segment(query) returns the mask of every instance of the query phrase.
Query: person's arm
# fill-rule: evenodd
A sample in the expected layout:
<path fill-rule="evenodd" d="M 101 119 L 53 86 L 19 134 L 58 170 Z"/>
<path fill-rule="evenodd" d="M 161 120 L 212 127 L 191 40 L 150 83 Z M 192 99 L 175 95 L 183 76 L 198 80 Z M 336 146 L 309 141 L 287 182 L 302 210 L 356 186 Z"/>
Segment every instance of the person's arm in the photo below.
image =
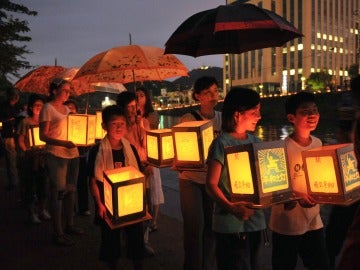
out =
<path fill-rule="evenodd" d="M 49 136 L 50 124 L 50 122 L 48 121 L 43 121 L 45 122 L 40 122 L 39 127 L 40 125 L 40 140 L 41 140 L 47 143 L 47 144 L 60 146 L 68 148 L 73 148 L 77 146 L 71 141 L 68 141 L 55 139 Z"/>
<path fill-rule="evenodd" d="M 244 220 L 248 220 L 250 216 L 254 214 L 254 210 L 247 208 L 244 204 L 240 202 L 236 203 L 229 201 L 218 186 L 222 168 L 222 164 L 215 160 L 210 160 L 208 163 L 208 168 L 206 180 L 206 190 L 210 197 L 212 198 L 223 208 L 240 219 Z"/>
<path fill-rule="evenodd" d="M 95 176 L 94 176 L 90 178 L 90 187 L 91 193 L 98 207 L 98 216 L 103 219 L 105 219 L 106 215 L 106 208 L 101 199 L 99 188 Z"/>

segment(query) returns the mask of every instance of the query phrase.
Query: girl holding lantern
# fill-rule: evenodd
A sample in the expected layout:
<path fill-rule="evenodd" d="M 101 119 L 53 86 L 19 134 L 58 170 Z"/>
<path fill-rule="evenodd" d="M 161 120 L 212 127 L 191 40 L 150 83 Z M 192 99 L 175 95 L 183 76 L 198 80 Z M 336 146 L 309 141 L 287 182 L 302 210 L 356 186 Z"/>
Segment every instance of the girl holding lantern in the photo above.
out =
<path fill-rule="evenodd" d="M 65 80 L 60 78 L 56 78 L 51 81 L 49 89 L 50 95 L 50 101 L 45 104 L 41 110 L 39 119 L 40 131 L 40 139 L 47 143 L 45 148 L 46 154 L 45 164 L 50 182 L 50 206 L 54 229 L 54 243 L 63 246 L 69 246 L 74 244 L 74 241 L 66 235 L 76 235 L 83 234 L 83 230 L 74 225 L 75 190 L 79 167 L 79 153 L 75 144 L 71 141 L 67 141 L 67 116 L 70 112 L 69 108 L 63 104 L 69 97 L 71 90 L 71 84 Z M 62 218 L 63 206 L 66 226 L 63 230 Z"/>
<path fill-rule="evenodd" d="M 254 131 L 257 123 L 261 119 L 260 110 L 260 95 L 251 89 L 233 87 L 227 95 L 223 103 L 222 116 L 222 134 L 213 141 L 209 149 L 207 162 L 208 166 L 206 181 L 206 188 L 208 193 L 215 201 L 212 227 L 216 234 L 216 257 L 218 270 L 237 269 L 257 269 L 256 263 L 259 261 L 257 257 L 259 251 L 261 240 L 261 233 L 266 227 L 265 217 L 263 211 L 250 209 L 240 202 L 232 202 L 229 200 L 230 196 L 230 190 L 228 178 L 228 173 L 225 163 L 225 147 L 260 142 L 260 139 L 247 132 Z"/>

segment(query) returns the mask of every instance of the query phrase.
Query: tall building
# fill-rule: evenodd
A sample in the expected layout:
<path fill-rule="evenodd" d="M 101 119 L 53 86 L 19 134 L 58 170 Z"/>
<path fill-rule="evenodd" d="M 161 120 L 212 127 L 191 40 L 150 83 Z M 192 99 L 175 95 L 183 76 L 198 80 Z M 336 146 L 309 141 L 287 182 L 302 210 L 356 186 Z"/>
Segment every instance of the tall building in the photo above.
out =
<path fill-rule="evenodd" d="M 288 42 L 281 47 L 261 49 L 239 54 L 224 55 L 224 86 L 226 90 L 232 85 L 239 85 L 251 88 L 264 95 L 277 93 L 287 94 L 306 89 L 306 80 L 312 73 L 324 71 L 332 76 L 331 84 L 334 90 L 340 88 L 345 89 L 349 83 L 349 67 L 359 62 L 360 0 L 253 0 L 248 2 L 272 11 L 283 17 L 295 25 L 304 36 Z M 235 1 L 228 0 L 227 4 Z"/>

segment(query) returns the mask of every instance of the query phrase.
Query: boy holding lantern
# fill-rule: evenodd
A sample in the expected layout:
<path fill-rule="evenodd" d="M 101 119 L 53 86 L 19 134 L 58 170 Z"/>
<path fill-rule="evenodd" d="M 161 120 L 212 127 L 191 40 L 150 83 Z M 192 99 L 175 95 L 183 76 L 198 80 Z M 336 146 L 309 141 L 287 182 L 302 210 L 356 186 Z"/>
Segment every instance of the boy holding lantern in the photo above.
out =
<path fill-rule="evenodd" d="M 272 241 L 273 245 L 272 254 L 272 265 L 273 269 L 296 269 L 298 254 L 301 258 L 306 268 L 311 269 L 328 269 L 329 265 L 326 249 L 323 225 L 320 214 L 320 208 L 313 198 L 307 194 L 307 189 L 301 152 L 310 149 L 321 146 L 322 142 L 317 138 L 311 135 L 311 132 L 316 129 L 320 116 L 316 103 L 314 94 L 307 92 L 301 92 L 286 99 L 285 107 L 288 121 L 293 125 L 294 131 L 285 140 L 290 170 L 290 174 L 292 187 L 296 196 L 300 198 L 297 202 L 290 202 L 273 206 L 271 210 L 270 222 L 269 226 L 272 231 Z"/>
<path fill-rule="evenodd" d="M 107 213 L 104 203 L 104 195 L 103 172 L 104 170 L 117 168 L 130 165 L 137 169 L 141 169 L 141 165 L 139 156 L 134 146 L 129 143 L 129 141 L 124 138 L 127 127 L 126 112 L 116 105 L 112 105 L 105 108 L 102 113 L 102 127 L 107 131 L 107 135 L 96 145 L 90 150 L 88 163 L 89 167 L 89 172 L 91 191 L 95 201 L 99 222 L 101 229 L 101 242 L 99 259 L 107 263 L 108 269 L 113 270 L 117 269 L 118 265 L 118 260 L 121 254 L 120 229 L 110 229 L 106 223 L 105 218 Z M 144 248 L 143 233 L 143 223 L 142 222 L 123 227 L 127 238 L 127 257 L 132 260 L 134 270 L 143 269 Z"/>

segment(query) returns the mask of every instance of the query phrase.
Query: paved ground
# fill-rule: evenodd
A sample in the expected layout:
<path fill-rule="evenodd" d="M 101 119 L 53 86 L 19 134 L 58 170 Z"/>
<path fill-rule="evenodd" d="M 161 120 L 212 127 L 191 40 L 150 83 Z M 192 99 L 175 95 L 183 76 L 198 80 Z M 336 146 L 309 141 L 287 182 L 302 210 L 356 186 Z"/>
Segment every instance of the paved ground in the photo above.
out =
<path fill-rule="evenodd" d="M 52 233 L 51 222 L 47 222 L 37 225 L 30 225 L 26 222 L 26 211 L 18 202 L 18 194 L 14 191 L 5 191 L 5 178 L 3 159 L 0 163 L 0 270 L 15 270 L 30 269 L 45 270 L 49 269 L 58 270 L 86 269 L 91 270 L 105 269 L 104 265 L 98 261 L 98 249 L 100 236 L 98 228 L 92 223 L 93 217 L 75 216 L 75 223 L 85 229 L 85 235 L 75 238 L 77 244 L 72 247 L 60 247 L 52 245 Z M 154 257 L 145 258 L 145 270 L 180 270 L 182 266 L 183 251 L 182 246 L 182 224 L 179 203 L 178 185 L 176 173 L 167 169 L 161 169 L 165 199 L 165 203 L 161 208 L 158 223 L 158 231 L 150 234 L 150 240 L 157 253 Z M 271 269 L 270 263 L 271 246 L 264 247 L 261 259 L 262 270 L 267 270 Z M 124 259 L 121 263 L 121 270 L 132 269 L 130 263 Z M 299 266 L 297 270 L 304 269 Z"/>

